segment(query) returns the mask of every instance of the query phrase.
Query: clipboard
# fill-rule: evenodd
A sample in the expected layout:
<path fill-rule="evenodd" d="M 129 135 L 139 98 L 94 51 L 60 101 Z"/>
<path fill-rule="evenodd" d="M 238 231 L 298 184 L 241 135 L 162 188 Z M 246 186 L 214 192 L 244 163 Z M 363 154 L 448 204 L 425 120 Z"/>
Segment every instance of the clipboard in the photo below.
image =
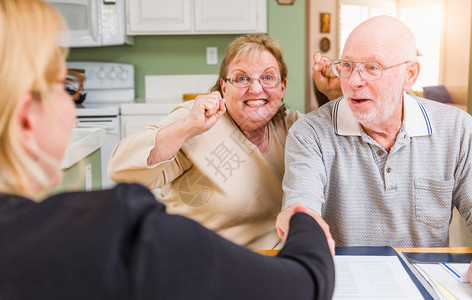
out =
<path fill-rule="evenodd" d="M 426 279 L 428 284 L 422 284 L 425 286 L 433 286 L 433 288 L 436 292 L 436 294 L 441 294 L 448 299 L 456 299 L 466 297 L 468 300 L 472 294 L 466 277 L 467 275 L 463 269 L 458 269 L 453 264 L 464 264 L 468 267 L 472 259 L 472 253 L 458 253 L 436 252 L 399 252 L 400 257 L 403 257 L 406 263 L 411 267 L 413 272 L 416 273 L 420 281 Z M 448 281 L 454 278 L 460 284 Z M 444 270 L 443 272 L 439 271 L 435 265 L 439 266 L 440 270 Z M 428 267 L 432 265 L 432 269 Z"/>
<path fill-rule="evenodd" d="M 355 255 L 378 256 L 396 256 L 411 279 L 420 292 L 424 299 L 438 299 L 435 293 L 432 289 L 428 288 L 419 280 L 405 260 L 399 254 L 394 248 L 387 246 L 362 246 L 358 247 L 335 247 L 335 255 Z"/>
<path fill-rule="evenodd" d="M 472 253 L 433 253 L 411 252 L 402 252 L 411 262 L 416 263 L 470 263 L 472 260 Z"/>

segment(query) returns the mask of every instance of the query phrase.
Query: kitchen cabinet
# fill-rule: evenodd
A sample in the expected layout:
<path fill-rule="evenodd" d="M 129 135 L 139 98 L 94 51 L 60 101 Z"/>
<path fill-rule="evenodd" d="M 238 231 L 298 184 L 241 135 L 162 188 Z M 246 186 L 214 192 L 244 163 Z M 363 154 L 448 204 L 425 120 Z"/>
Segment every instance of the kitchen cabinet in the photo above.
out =
<path fill-rule="evenodd" d="M 267 0 L 174 0 L 170 1 L 166 0 L 127 0 L 127 29 L 129 35 L 154 35 L 177 34 L 235 34 L 261 32 L 267 32 Z"/>
<path fill-rule="evenodd" d="M 156 124 L 165 118 L 179 103 L 128 103 L 121 105 L 121 124 L 122 136 L 123 138 L 142 130 L 150 124 Z"/>
<path fill-rule="evenodd" d="M 123 116 L 122 117 L 122 132 L 123 138 L 133 134 L 142 130 L 150 124 L 156 124 L 160 121 L 166 117 L 166 115 L 152 115 L 151 114 L 147 115 Z"/>

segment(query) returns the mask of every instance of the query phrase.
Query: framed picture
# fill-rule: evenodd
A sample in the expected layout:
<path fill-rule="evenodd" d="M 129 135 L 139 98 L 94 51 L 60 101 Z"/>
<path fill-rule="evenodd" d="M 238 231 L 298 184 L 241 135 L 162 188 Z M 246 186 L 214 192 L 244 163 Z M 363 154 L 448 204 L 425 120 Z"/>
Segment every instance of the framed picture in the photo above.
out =
<path fill-rule="evenodd" d="M 321 39 L 320 42 L 319 46 L 321 51 L 324 53 L 328 52 L 330 48 L 330 40 L 327 38 L 325 37 Z"/>
<path fill-rule="evenodd" d="M 293 5 L 294 1 L 295 0 L 277 0 L 277 3 L 280 5 Z"/>
<path fill-rule="evenodd" d="M 330 33 L 330 13 L 320 13 L 320 33 Z"/>

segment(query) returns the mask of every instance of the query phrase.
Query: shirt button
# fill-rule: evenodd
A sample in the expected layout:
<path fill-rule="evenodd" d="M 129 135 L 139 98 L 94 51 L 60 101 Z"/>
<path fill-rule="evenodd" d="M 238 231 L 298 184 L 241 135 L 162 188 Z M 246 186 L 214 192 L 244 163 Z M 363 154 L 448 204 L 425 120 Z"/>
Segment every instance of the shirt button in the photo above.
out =
<path fill-rule="evenodd" d="M 381 156 L 385 153 L 381 150 L 380 150 L 377 152 L 378 156 Z"/>
<path fill-rule="evenodd" d="M 387 168 L 386 171 L 387 173 L 391 173 L 391 168 Z"/>

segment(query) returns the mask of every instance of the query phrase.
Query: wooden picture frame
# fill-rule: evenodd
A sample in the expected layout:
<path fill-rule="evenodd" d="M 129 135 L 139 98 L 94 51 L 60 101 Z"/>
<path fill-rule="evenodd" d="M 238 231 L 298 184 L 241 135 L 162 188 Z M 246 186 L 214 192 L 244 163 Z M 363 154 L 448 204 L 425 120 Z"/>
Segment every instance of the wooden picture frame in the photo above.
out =
<path fill-rule="evenodd" d="M 280 5 L 293 5 L 293 4 L 295 0 L 277 0 L 277 3 Z"/>
<path fill-rule="evenodd" d="M 330 18 L 331 14 L 329 13 L 320 13 L 320 33 L 330 33 Z"/>
<path fill-rule="evenodd" d="M 319 45 L 321 52 L 325 53 L 329 51 L 330 49 L 330 40 L 326 37 L 325 37 L 321 39 Z"/>

